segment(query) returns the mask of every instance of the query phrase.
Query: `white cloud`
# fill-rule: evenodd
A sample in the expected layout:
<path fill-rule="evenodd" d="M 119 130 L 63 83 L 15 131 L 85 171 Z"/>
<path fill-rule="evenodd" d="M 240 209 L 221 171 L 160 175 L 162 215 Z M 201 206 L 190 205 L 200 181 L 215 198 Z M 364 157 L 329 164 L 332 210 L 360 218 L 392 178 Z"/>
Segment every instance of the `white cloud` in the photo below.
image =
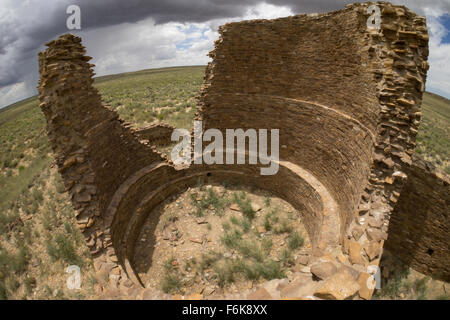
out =
<path fill-rule="evenodd" d="M 248 9 L 246 13 L 242 18 L 246 20 L 255 19 L 272 19 L 282 17 L 286 17 L 294 14 L 290 8 L 283 6 L 278 6 L 266 3 L 262 3 Z"/>
<path fill-rule="evenodd" d="M 430 65 L 428 72 L 426 87 L 427 90 L 432 91 L 450 98 L 450 43 L 442 43 L 442 40 L 449 31 L 446 29 L 439 19 L 443 12 L 432 10 L 425 10 L 427 18 L 428 31 L 430 36 L 429 45 L 429 54 L 428 61 Z"/>
<path fill-rule="evenodd" d="M 202 23 L 177 23 L 173 22 L 156 25 L 152 19 L 148 19 L 132 24 L 124 24 L 102 28 L 80 33 L 89 55 L 95 58 L 91 61 L 96 65 L 95 71 L 98 76 L 157 67 L 189 65 L 204 65 L 211 59 L 206 55 L 213 49 L 214 41 L 218 38 L 217 27 L 227 22 L 254 19 L 269 19 L 287 16 L 294 14 L 289 8 L 262 3 L 247 10 L 244 16 L 230 19 L 217 19 Z M 176 47 L 181 43 L 187 45 Z"/>
<path fill-rule="evenodd" d="M 22 82 L 2 88 L 0 91 L 0 106 L 6 106 L 26 97 L 26 96 L 23 95 L 27 93 L 25 82 Z"/>

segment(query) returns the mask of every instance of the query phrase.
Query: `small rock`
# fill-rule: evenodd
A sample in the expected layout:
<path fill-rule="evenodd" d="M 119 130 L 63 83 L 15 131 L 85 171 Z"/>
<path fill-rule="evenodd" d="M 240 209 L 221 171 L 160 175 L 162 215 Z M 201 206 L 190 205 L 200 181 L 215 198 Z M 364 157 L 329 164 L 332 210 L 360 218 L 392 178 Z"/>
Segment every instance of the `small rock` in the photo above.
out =
<path fill-rule="evenodd" d="M 260 211 L 262 209 L 261 206 L 257 205 L 259 204 L 252 203 L 251 206 L 253 211 L 256 212 Z"/>
<path fill-rule="evenodd" d="M 207 222 L 206 218 L 202 217 L 197 218 L 195 219 L 198 225 L 199 224 L 206 224 Z"/>
<path fill-rule="evenodd" d="M 337 257 L 338 261 L 343 264 L 346 264 L 348 261 L 347 257 L 342 253 L 339 253 Z"/>
<path fill-rule="evenodd" d="M 129 279 L 125 279 L 122 283 L 122 285 L 126 287 L 126 288 L 130 288 L 135 284 Z"/>
<path fill-rule="evenodd" d="M 309 262 L 309 255 L 299 255 L 298 259 L 297 257 L 297 262 L 303 265 L 307 265 Z"/>
<path fill-rule="evenodd" d="M 358 279 L 361 272 L 352 267 L 346 265 L 342 265 L 337 272 L 341 272 L 342 269 L 344 269 L 351 274 L 354 280 L 356 281 Z"/>
<path fill-rule="evenodd" d="M 206 287 L 204 291 L 205 294 L 207 295 L 211 295 L 213 292 L 214 294 L 215 288 L 213 287 Z"/>
<path fill-rule="evenodd" d="M 247 295 L 247 299 L 250 300 L 271 300 L 272 298 L 272 297 L 269 293 L 264 287 L 261 287 L 254 292 L 253 292 Z"/>
<path fill-rule="evenodd" d="M 363 299 L 368 300 L 370 300 L 374 291 L 374 289 L 369 289 L 368 284 L 370 276 L 371 275 L 365 272 L 361 272 L 359 277 L 358 279 L 358 283 L 360 286 L 359 292 L 359 296 Z M 371 286 L 371 287 L 375 288 L 375 286 L 374 282 Z M 373 282 L 373 277 L 372 280 Z"/>
<path fill-rule="evenodd" d="M 341 269 L 340 272 L 335 273 L 332 277 L 328 278 L 324 283 L 319 289 L 315 291 L 314 295 L 319 298 L 326 299 L 330 299 L 343 300 L 352 296 L 360 289 L 359 285 L 348 271 L 344 269 Z"/>
<path fill-rule="evenodd" d="M 303 273 L 311 273 L 310 267 L 306 266 L 304 267 L 302 267 L 297 270 Z"/>
<path fill-rule="evenodd" d="M 361 226 L 355 226 L 352 230 L 352 235 L 356 241 L 358 241 L 364 232 L 364 228 Z"/>
<path fill-rule="evenodd" d="M 385 178 L 385 182 L 389 184 L 393 184 L 394 181 L 392 177 L 388 176 Z"/>
<path fill-rule="evenodd" d="M 365 251 L 370 260 L 372 260 L 376 258 L 380 253 L 380 246 L 378 242 L 379 241 L 371 240 L 373 241 L 369 241 L 364 248 Z"/>
<path fill-rule="evenodd" d="M 313 265 L 310 269 L 311 273 L 320 279 L 325 279 L 333 275 L 337 270 L 336 266 L 331 262 L 321 262 L 323 263 L 318 263 Z"/>
<path fill-rule="evenodd" d="M 239 204 L 233 203 L 232 203 L 229 208 L 234 211 L 236 211 L 240 212 L 241 210 L 239 206 L 237 205 Z"/>
<path fill-rule="evenodd" d="M 199 238 L 190 238 L 189 240 L 194 243 L 203 244 L 203 240 Z"/>
<path fill-rule="evenodd" d="M 349 258 L 351 263 L 354 264 L 360 264 L 364 265 L 365 264 L 364 260 L 361 255 L 362 245 L 357 242 L 353 241 L 349 241 Z"/>
<path fill-rule="evenodd" d="M 113 268 L 110 272 L 112 275 L 116 275 L 117 276 L 121 274 L 120 268 L 118 267 Z"/>

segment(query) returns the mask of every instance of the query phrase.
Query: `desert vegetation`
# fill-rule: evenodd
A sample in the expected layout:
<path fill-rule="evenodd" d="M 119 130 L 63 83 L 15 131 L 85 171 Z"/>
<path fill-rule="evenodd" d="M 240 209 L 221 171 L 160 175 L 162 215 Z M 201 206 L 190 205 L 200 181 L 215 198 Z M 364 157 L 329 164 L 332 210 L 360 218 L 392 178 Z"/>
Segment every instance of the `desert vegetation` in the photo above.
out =
<path fill-rule="evenodd" d="M 148 223 L 144 225 L 134 260 L 141 278 L 148 285 L 172 294 L 225 294 L 231 292 L 238 292 L 252 287 L 262 281 L 285 278 L 305 266 L 308 262 L 311 247 L 300 213 L 284 201 L 261 190 L 229 185 L 200 185 L 189 189 L 186 192 L 176 195 L 159 206 L 149 218 Z M 155 224 L 155 219 L 160 219 L 154 231 L 151 226 Z"/>

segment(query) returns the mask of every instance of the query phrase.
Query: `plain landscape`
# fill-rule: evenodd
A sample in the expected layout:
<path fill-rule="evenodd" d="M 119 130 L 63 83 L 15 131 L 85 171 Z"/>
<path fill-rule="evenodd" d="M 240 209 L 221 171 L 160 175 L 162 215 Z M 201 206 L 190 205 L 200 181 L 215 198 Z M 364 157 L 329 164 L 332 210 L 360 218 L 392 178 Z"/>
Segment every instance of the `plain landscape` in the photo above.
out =
<path fill-rule="evenodd" d="M 95 274 L 88 248 L 76 225 L 72 206 L 56 168 L 45 130 L 45 120 L 35 96 L 0 110 L 0 137 L 1 141 L 0 182 L 2 189 L 0 196 L 0 299 L 68 299 L 95 298 L 97 285 L 100 280 Z M 196 97 L 203 82 L 204 66 L 145 70 L 97 78 L 95 84 L 103 98 L 104 104 L 117 111 L 122 119 L 131 124 L 133 128 L 140 128 L 153 123 L 167 123 L 175 127 L 190 129 L 196 110 Z M 450 174 L 449 154 L 450 146 L 450 100 L 431 93 L 424 93 L 422 105 L 422 118 L 415 152 Z M 376 298 L 403 299 L 448 299 L 446 285 L 402 266 L 395 275 L 385 278 L 382 289 L 377 291 Z M 185 195 L 184 205 L 189 204 L 193 226 L 199 225 L 206 230 L 212 227 L 194 220 L 217 211 L 228 212 L 233 204 L 239 205 L 239 193 L 222 189 L 213 192 L 229 192 L 230 200 L 226 203 L 208 202 L 215 194 L 201 190 L 192 190 Z M 223 253 L 246 256 L 240 251 L 249 249 L 231 237 L 238 232 L 242 233 L 254 223 L 254 228 L 263 227 L 266 214 L 252 220 L 247 217 L 225 215 L 213 223 L 224 229 L 228 228 L 231 239 L 216 239 L 224 247 L 233 251 Z M 184 286 L 180 281 L 186 274 L 196 282 L 194 270 L 202 274 L 204 265 L 184 266 L 191 256 L 187 256 L 183 265 L 184 276 L 179 275 L 180 269 L 176 257 L 166 260 L 166 269 L 162 264 L 161 271 L 168 273 L 154 286 L 161 286 L 163 290 L 175 294 L 182 292 Z M 84 281 L 81 290 L 68 290 L 65 285 L 66 276 L 65 269 L 72 264 L 80 265 Z M 217 272 L 227 267 L 224 260 L 219 259 L 215 253 L 209 267 L 217 273 L 216 284 L 232 283 L 225 272 Z M 283 243 L 297 242 L 296 249 L 307 242 L 303 243 L 303 235 L 285 231 L 285 238 L 270 238 L 277 248 Z M 274 209 L 268 204 L 278 201 L 266 196 L 268 200 L 258 205 L 269 212 Z M 263 274 L 253 274 L 245 281 L 265 278 Z M 288 254 L 280 251 L 279 255 L 274 254 L 273 258 L 280 260 Z M 258 198 L 248 193 L 243 195 L 241 200 L 248 196 L 256 203 Z M 174 208 L 178 215 L 177 219 L 182 219 L 183 210 Z M 266 225 L 265 229 L 279 227 L 275 223 Z M 295 267 L 296 263 L 287 261 L 286 267 Z M 261 238 L 261 248 L 268 247 L 267 240 L 265 245 Z M 290 209 L 286 208 L 286 221 L 290 220 L 287 214 Z M 247 269 L 241 266 L 245 277 Z M 245 206 L 238 212 L 245 213 Z M 167 147 L 160 150 L 167 152 Z M 278 276 L 284 274 L 279 270 Z"/>

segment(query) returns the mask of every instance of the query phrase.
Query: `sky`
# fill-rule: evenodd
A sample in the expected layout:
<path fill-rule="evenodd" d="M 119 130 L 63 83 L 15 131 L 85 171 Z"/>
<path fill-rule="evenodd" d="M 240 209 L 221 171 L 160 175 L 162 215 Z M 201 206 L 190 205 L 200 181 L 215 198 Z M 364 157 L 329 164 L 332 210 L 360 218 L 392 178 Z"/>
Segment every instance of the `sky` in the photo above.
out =
<path fill-rule="evenodd" d="M 38 68 L 37 52 L 45 49 L 44 43 L 68 32 L 81 36 L 89 56 L 92 56 L 97 76 L 161 67 L 192 65 L 206 65 L 209 61 L 208 52 L 212 50 L 218 35 L 217 30 L 219 26 L 227 22 L 261 18 L 269 19 L 297 14 L 316 12 L 320 13 L 344 8 L 345 4 L 355 2 L 343 0 L 254 0 L 89 0 L 0 0 L 0 108 L 37 94 Z M 430 40 L 429 70 L 427 79 L 426 90 L 450 98 L 450 0 L 392 0 L 391 3 L 404 5 L 420 15 L 426 16 Z M 69 15 L 65 12 L 69 5 L 78 5 L 81 10 L 81 30 L 68 30 L 66 24 Z"/>

